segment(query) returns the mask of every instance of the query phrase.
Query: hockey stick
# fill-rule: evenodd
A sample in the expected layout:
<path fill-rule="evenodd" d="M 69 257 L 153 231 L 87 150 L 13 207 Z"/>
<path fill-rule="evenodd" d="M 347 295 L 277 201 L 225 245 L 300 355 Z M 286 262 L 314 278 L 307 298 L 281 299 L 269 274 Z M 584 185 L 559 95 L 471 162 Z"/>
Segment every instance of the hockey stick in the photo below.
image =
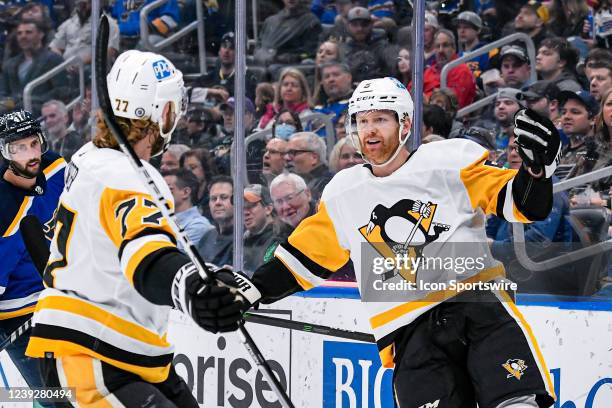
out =
<path fill-rule="evenodd" d="M 354 331 L 339 329 L 326 326 L 278 318 L 251 313 L 246 313 L 244 317 L 247 322 L 252 323 L 266 325 L 312 333 L 365 342 L 375 343 L 375 339 L 372 334 Z"/>
<path fill-rule="evenodd" d="M 99 79 L 96 83 L 100 109 L 108 127 L 132 166 L 137 173 L 145 183 L 156 205 L 175 233 L 177 240 L 181 242 L 187 255 L 194 264 L 203 279 L 214 279 L 210 271 L 193 245 L 176 222 L 174 213 L 168 202 L 146 170 L 116 122 L 110 102 L 107 86 L 106 76 L 107 68 L 107 52 L 109 32 L 109 24 L 106 16 L 102 15 L 98 29 L 98 35 L 95 50 L 95 69 Z M 283 407 L 293 408 L 293 404 L 244 326 L 240 322 L 239 329 L 243 343 L 253 360 L 276 394 Z"/>
<path fill-rule="evenodd" d="M 347 339 L 373 343 L 375 342 L 374 336 L 368 333 L 352 331 L 304 322 L 292 320 L 287 320 L 259 314 L 250 313 L 246 313 L 244 317 L 247 322 L 255 324 L 265 325 L 299 331 L 330 336 Z M 42 277 L 49 255 L 49 251 L 43 229 L 39 219 L 32 215 L 28 215 L 21 221 L 20 228 L 26 247 L 37 269 Z"/>

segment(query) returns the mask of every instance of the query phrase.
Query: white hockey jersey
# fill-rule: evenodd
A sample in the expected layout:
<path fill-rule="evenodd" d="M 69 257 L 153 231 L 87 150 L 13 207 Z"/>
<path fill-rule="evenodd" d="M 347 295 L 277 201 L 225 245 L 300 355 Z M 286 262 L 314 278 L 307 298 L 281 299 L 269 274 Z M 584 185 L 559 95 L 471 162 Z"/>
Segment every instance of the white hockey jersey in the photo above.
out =
<path fill-rule="evenodd" d="M 112 149 L 96 147 L 89 142 L 74 155 L 66 173 L 65 187 L 55 216 L 56 227 L 44 279 L 46 288 L 40 296 L 33 319 L 34 327 L 26 355 L 37 357 L 86 354 L 138 375 L 146 381 L 157 383 L 166 380 L 173 356 L 173 349 L 166 339 L 169 307 L 152 304 L 134 289 L 132 279 L 136 270 L 147 256 L 162 248 L 175 246 L 175 239 L 172 231 L 153 202 L 145 187 L 123 153 Z M 172 200 L 171 194 L 161 175 L 150 164 L 142 162 L 166 198 Z"/>
<path fill-rule="evenodd" d="M 437 304 L 456 295 L 457 283 L 488 282 L 505 277 L 503 266 L 490 255 L 485 230 L 485 214 L 501 213 L 509 221 L 530 222 L 513 204 L 512 185 L 516 170 L 502 169 L 488 162 L 488 151 L 475 143 L 462 138 L 422 145 L 402 167 L 387 177 L 376 177 L 366 166 L 356 166 L 339 172 L 325 188 L 317 213 L 303 221 L 289 237 L 289 247 L 280 245 L 274 253 L 304 290 L 320 285 L 329 275 L 329 271 L 336 271 L 352 259 L 360 292 L 385 366 L 392 366 L 393 338 L 400 329 Z M 385 259 L 394 259 L 393 263 L 384 264 Z"/>

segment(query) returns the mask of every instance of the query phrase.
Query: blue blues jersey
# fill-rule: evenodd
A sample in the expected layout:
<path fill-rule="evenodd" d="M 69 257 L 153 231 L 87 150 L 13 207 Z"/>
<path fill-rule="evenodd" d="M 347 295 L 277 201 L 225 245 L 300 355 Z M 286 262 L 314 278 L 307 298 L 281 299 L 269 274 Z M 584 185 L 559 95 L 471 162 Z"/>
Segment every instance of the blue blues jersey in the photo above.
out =
<path fill-rule="evenodd" d="M 140 13 L 143 7 L 153 2 L 155 0 L 139 0 L 133 1 L 119 0 L 114 2 L 111 12 L 112 17 L 116 19 L 118 23 L 121 36 L 135 37 L 140 35 Z M 155 9 L 149 14 L 148 19 L 150 23 L 157 18 L 164 16 L 169 16 L 177 23 L 180 19 L 180 13 L 178 4 L 176 0 L 171 0 L 163 5 Z"/>
<path fill-rule="evenodd" d="M 0 320 L 25 315 L 33 312 L 39 293 L 43 288 L 42 280 L 31 259 L 25 247 L 19 228 L 20 221 L 27 215 L 35 215 L 43 225 L 51 220 L 64 186 L 64 169 L 66 164 L 63 158 L 53 152 L 47 152 L 42 157 L 41 164 L 42 172 L 37 178 L 35 187 L 31 190 L 25 190 L 8 183 L 4 178 L 7 166 L 0 167 L 0 257 Z"/>

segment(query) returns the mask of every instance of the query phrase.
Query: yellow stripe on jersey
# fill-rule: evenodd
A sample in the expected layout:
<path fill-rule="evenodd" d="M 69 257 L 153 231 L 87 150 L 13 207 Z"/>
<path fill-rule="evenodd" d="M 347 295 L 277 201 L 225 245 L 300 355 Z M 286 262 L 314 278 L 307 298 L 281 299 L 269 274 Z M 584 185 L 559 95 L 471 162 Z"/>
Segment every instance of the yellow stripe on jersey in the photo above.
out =
<path fill-rule="evenodd" d="M 33 196 L 26 196 L 23 200 L 15 217 L 5 232 L 4 231 L 3 238 L 8 237 L 12 235 L 16 232 L 18 227 L 21 220 L 26 214 L 28 209 L 31 205 L 33 201 Z"/>
<path fill-rule="evenodd" d="M 132 286 L 134 285 L 133 279 L 136 269 L 138 266 L 146 256 L 162 248 L 169 247 L 175 247 L 175 245 L 169 242 L 151 241 L 153 242 L 147 242 L 132 255 L 128 262 L 126 270 L 124 272 L 126 277 Z"/>
<path fill-rule="evenodd" d="M 157 383 L 165 381 L 168 377 L 171 363 L 161 367 L 143 367 L 123 362 L 103 355 L 81 345 L 65 340 L 59 340 L 43 338 L 31 335 L 25 355 L 32 357 L 41 358 L 46 357 L 47 353 L 53 353 L 55 358 L 67 356 L 85 354 L 105 362 L 113 366 L 140 376 L 144 380 L 153 383 Z"/>
<path fill-rule="evenodd" d="M 153 228 L 173 236 L 175 236 L 167 221 L 161 214 L 159 210 L 155 205 L 150 195 L 135 191 L 113 189 L 108 187 L 103 190 L 100 200 L 100 209 L 99 216 L 100 224 L 108 236 L 119 249 L 123 240 L 130 240 L 146 229 Z"/>
<path fill-rule="evenodd" d="M 313 215 L 303 220 L 291 234 L 288 239 L 289 243 L 295 248 L 315 263 L 328 271 L 335 272 L 347 263 L 349 259 L 349 251 L 343 248 L 338 241 L 334 225 L 326 209 L 325 203 L 321 202 L 317 212 Z"/>
<path fill-rule="evenodd" d="M 54 174 L 56 170 L 57 170 L 66 163 L 64 159 L 64 158 L 61 157 L 57 159 L 43 170 L 43 173 L 47 179 L 52 175 Z"/>
<path fill-rule="evenodd" d="M 530 326 L 525 319 L 508 293 L 504 291 L 499 291 L 498 293 L 501 298 L 501 303 L 509 309 L 510 314 L 515 320 L 526 336 L 526 339 L 536 358 L 541 375 L 545 378 L 546 385 L 548 393 L 556 400 L 557 398 L 554 391 L 554 387 L 550 377 L 550 373 L 545 362 L 543 355 L 540 349 L 535 336 Z"/>
<path fill-rule="evenodd" d="M 22 309 L 16 310 L 9 312 L 0 312 L 0 320 L 4 320 L 12 318 L 26 315 L 34 312 L 35 310 L 36 305 L 32 305 Z"/>
<path fill-rule="evenodd" d="M 44 309 L 53 309 L 67 312 L 82 316 L 95 321 L 106 327 L 133 339 L 153 346 L 162 347 L 169 347 L 170 345 L 166 340 L 155 333 L 139 325 L 126 320 L 92 304 L 78 299 L 61 296 L 48 296 L 39 300 L 36 306 L 36 311 Z"/>
<path fill-rule="evenodd" d="M 492 214 L 497 215 L 498 196 L 503 187 L 518 174 L 516 170 L 500 168 L 486 164 L 488 157 L 488 151 L 477 160 L 460 171 L 460 177 L 468 193 L 472 208 L 475 209 L 478 207 L 482 208 L 486 214 Z M 513 212 L 518 221 L 529 222 L 527 219 L 513 204 Z M 511 198 L 513 193 L 509 189 L 505 192 Z"/>
<path fill-rule="evenodd" d="M 96 375 L 94 371 L 94 361 L 90 356 L 84 355 L 77 355 L 73 356 L 66 356 L 58 359 L 58 364 L 62 367 L 61 373 L 67 382 L 65 384 L 60 380 L 62 387 L 75 388 L 76 400 L 80 407 L 95 408 L 113 408 L 114 406 L 104 398 L 107 397 L 97 387 Z M 103 384 L 103 378 L 98 378 L 97 380 Z"/>
<path fill-rule="evenodd" d="M 432 304 L 441 302 L 455 296 L 460 292 L 453 290 L 439 290 L 441 291 L 431 292 L 422 299 L 407 302 L 374 316 L 370 318 L 371 327 L 375 329 L 386 324 L 398 319 L 402 316 L 413 311 Z M 499 265 L 486 269 L 471 277 L 459 282 L 469 283 L 482 282 L 487 282 L 497 277 L 506 275 L 503 265 Z"/>
<path fill-rule="evenodd" d="M 388 368 L 394 368 L 395 364 L 394 363 L 394 358 L 395 352 L 394 343 L 393 343 L 381 350 L 379 350 L 379 354 L 381 361 L 383 367 Z"/>

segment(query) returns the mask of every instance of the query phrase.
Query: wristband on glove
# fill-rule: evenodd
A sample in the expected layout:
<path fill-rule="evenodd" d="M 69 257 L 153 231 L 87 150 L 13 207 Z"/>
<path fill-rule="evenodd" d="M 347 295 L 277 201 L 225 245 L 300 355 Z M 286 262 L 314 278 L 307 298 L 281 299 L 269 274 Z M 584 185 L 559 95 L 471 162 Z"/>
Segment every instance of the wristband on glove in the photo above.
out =
<path fill-rule="evenodd" d="M 187 296 L 187 292 L 186 288 L 187 284 L 187 279 L 193 275 L 198 273 L 196 266 L 191 262 L 189 262 L 181 267 L 175 275 L 172 285 L 171 294 L 175 308 L 186 314 L 191 314 L 191 305 Z"/>

